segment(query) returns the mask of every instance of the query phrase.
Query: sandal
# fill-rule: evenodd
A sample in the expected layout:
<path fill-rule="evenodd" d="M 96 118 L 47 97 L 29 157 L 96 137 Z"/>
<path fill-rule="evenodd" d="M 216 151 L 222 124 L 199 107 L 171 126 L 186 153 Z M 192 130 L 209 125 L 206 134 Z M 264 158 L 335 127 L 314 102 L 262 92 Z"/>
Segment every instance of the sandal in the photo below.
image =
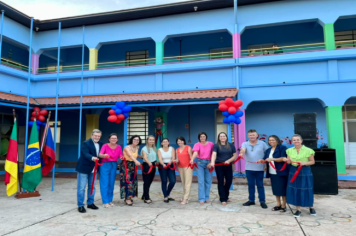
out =
<path fill-rule="evenodd" d="M 169 203 L 169 198 L 165 198 L 164 201 L 165 203 Z"/>
<path fill-rule="evenodd" d="M 131 206 L 133 205 L 133 203 L 132 199 L 125 199 L 124 201 L 126 205 Z M 127 202 L 130 201 L 130 203 Z"/>
<path fill-rule="evenodd" d="M 170 201 L 174 201 L 176 200 L 170 197 L 167 199 Z"/>
<path fill-rule="evenodd" d="M 282 208 L 284 207 L 280 207 L 280 208 L 279 212 L 283 213 L 286 212 L 286 207 Z"/>
<path fill-rule="evenodd" d="M 112 207 L 116 205 L 115 204 L 111 202 L 111 203 L 108 204 Z"/>
<path fill-rule="evenodd" d="M 151 199 L 146 200 L 145 198 L 144 203 L 149 204 L 153 203 Z"/>
<path fill-rule="evenodd" d="M 272 208 L 272 211 L 277 211 L 281 210 L 281 206 L 276 206 Z"/>
<path fill-rule="evenodd" d="M 104 204 L 103 207 L 106 208 L 111 208 L 111 205 L 109 204 Z"/>
<path fill-rule="evenodd" d="M 206 200 L 205 203 L 211 203 L 211 201 L 210 200 Z"/>
<path fill-rule="evenodd" d="M 227 202 L 222 202 L 221 204 L 225 206 L 227 205 Z"/>
<path fill-rule="evenodd" d="M 182 200 L 180 204 L 180 205 L 184 205 L 189 203 L 188 199 L 186 200 Z"/>

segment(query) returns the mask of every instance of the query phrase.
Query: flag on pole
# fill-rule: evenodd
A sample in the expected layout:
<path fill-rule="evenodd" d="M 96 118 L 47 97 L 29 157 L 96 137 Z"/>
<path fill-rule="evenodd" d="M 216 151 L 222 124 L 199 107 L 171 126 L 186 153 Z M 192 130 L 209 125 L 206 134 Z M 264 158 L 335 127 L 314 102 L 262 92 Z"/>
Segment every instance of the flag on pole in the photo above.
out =
<path fill-rule="evenodd" d="M 46 126 L 47 130 L 47 136 L 45 141 L 43 145 L 42 154 L 42 175 L 45 176 L 52 170 L 55 163 L 56 155 L 54 151 L 54 144 L 52 135 L 51 130 L 48 126 Z"/>
<path fill-rule="evenodd" d="M 39 146 L 38 134 L 37 125 L 34 121 L 31 131 L 26 160 L 25 162 L 24 171 L 23 175 L 22 188 L 30 192 L 33 192 L 38 185 L 40 183 L 42 179 L 41 162 Z"/>
<path fill-rule="evenodd" d="M 15 117 L 14 122 L 14 124 L 11 135 L 10 140 L 8 151 L 6 158 L 5 167 L 6 174 L 5 175 L 5 184 L 7 188 L 7 194 L 8 196 L 12 196 L 14 194 L 18 191 L 18 152 L 17 131 L 17 122 Z"/>

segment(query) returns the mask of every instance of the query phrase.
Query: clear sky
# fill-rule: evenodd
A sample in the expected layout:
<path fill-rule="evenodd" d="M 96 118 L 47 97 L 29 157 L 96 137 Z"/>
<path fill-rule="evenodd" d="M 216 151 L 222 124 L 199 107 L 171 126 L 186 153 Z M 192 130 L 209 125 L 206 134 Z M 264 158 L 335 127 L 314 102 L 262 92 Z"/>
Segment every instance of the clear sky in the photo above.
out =
<path fill-rule="evenodd" d="M 1 0 L 1 1 L 22 12 L 29 16 L 42 20 L 59 18 L 73 16 L 97 13 L 111 11 L 143 7 L 187 1 L 190 0 Z"/>

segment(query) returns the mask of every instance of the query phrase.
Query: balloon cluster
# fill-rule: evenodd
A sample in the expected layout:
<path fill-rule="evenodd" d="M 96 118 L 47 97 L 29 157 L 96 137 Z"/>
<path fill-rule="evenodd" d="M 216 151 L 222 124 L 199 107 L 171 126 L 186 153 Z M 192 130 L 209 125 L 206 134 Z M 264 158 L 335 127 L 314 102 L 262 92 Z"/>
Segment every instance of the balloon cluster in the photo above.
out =
<path fill-rule="evenodd" d="M 37 129 L 40 129 L 40 126 L 46 127 L 46 120 L 45 116 L 48 115 L 48 111 L 44 109 L 42 110 L 38 107 L 34 107 L 33 111 L 31 115 L 32 115 L 30 119 L 29 126 L 32 127 L 35 119 L 36 119 Z"/>
<path fill-rule="evenodd" d="M 237 125 L 241 123 L 241 121 L 240 117 L 244 116 L 243 115 L 243 113 L 240 109 L 240 108 L 243 104 L 244 103 L 240 100 L 234 101 L 230 98 L 226 98 L 225 100 L 219 102 L 219 109 L 225 117 L 223 120 L 224 123 L 227 124 L 233 123 L 237 124 Z"/>
<path fill-rule="evenodd" d="M 117 102 L 113 107 L 112 105 L 111 110 L 109 110 L 109 114 L 108 121 L 111 122 L 118 124 L 122 121 L 129 117 L 129 113 L 132 109 L 132 107 L 125 104 L 125 102 L 124 102 L 120 101 L 122 102 Z"/>

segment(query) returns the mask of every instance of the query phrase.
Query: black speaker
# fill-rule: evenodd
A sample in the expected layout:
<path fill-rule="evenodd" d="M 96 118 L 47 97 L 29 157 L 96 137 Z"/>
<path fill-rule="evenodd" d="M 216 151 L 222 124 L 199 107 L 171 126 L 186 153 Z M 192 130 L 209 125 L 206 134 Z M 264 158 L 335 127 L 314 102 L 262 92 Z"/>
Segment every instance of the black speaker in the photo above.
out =
<path fill-rule="evenodd" d="M 312 171 L 314 179 L 314 194 L 337 195 L 338 193 L 338 180 L 336 160 L 336 149 L 314 149 L 315 153 L 315 165 L 311 166 Z"/>
<path fill-rule="evenodd" d="M 317 137 L 316 132 L 317 134 L 316 121 L 316 113 L 302 113 L 300 114 L 294 114 L 294 133 L 297 134 L 301 135 L 303 140 L 303 144 L 307 147 L 314 149 L 317 148 Z"/>

